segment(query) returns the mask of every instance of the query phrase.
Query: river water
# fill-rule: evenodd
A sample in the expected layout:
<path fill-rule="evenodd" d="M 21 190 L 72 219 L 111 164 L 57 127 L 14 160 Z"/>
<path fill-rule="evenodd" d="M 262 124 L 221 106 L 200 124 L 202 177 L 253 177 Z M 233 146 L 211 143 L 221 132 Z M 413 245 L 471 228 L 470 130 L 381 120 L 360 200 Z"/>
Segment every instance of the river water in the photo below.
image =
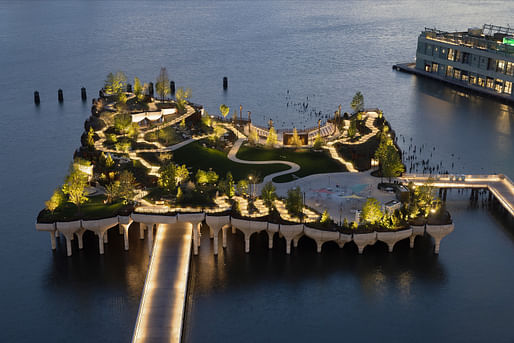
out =
<path fill-rule="evenodd" d="M 481 97 L 470 96 L 432 81 L 391 71 L 391 64 L 414 60 L 417 36 L 426 25 L 451 30 L 492 23 L 506 26 L 514 13 L 513 1 L 246 1 L 0 1 L 0 96 L 2 127 L 0 166 L 1 279 L 0 286 L 1 320 L 0 340 L 5 342 L 60 341 L 91 341 L 126 342 L 131 338 L 148 261 L 145 242 L 137 239 L 137 229 L 130 233 L 131 250 L 125 253 L 121 236 L 111 231 L 105 256 L 98 256 L 96 238 L 86 234 L 84 250 L 66 259 L 64 240 L 52 254 L 48 234 L 34 232 L 34 222 L 38 211 L 65 174 L 89 113 L 90 103 L 108 72 L 120 70 L 150 82 L 164 65 L 178 87 L 191 87 L 194 102 L 205 104 L 208 111 L 215 114 L 220 103 L 252 112 L 252 121 L 264 125 L 271 117 L 279 128 L 314 126 L 318 118 L 334 112 L 341 103 L 345 111 L 356 90 L 364 92 L 366 106 L 381 108 L 401 138 L 400 145 L 407 150 L 409 145 L 424 146 L 424 156 L 454 172 L 501 173 L 514 177 L 514 108 Z M 263 237 L 252 238 L 252 252 L 245 255 L 242 237 L 229 235 L 229 248 L 215 259 L 206 234 L 199 257 L 193 259 L 185 342 L 244 341 L 307 341 L 350 340 L 500 342 L 513 342 L 514 224 L 494 211 L 469 207 L 468 194 L 451 193 L 448 204 L 457 229 L 443 241 L 440 256 L 433 256 L 431 240 L 419 238 L 413 251 L 402 241 L 391 255 L 379 244 L 359 257 L 351 246 L 340 250 L 328 244 L 318 256 L 313 243 L 303 239 L 290 257 L 284 254 L 284 242 L 276 240 L 276 249 L 268 251 Z M 41 92 L 41 106 L 35 107 L 32 101 L 34 89 Z M 81 86 L 88 88 L 88 103 L 80 102 Z M 63 88 L 65 103 L 57 104 L 57 88 Z M 222 76 L 229 77 L 229 90 L 222 91 Z M 298 107 L 308 102 L 307 111 Z"/>

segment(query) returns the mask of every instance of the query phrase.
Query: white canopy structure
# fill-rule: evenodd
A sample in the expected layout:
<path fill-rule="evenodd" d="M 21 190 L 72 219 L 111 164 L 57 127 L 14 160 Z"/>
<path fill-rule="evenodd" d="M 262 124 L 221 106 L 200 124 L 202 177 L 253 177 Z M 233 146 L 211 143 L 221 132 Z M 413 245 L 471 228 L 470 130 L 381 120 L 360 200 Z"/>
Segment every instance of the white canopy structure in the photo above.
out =
<path fill-rule="evenodd" d="M 150 121 L 156 121 L 167 115 L 175 114 L 178 111 L 174 108 L 169 108 L 171 109 L 162 109 L 161 111 L 145 112 L 132 114 L 132 122 L 134 123 L 138 123 L 146 119 Z"/>

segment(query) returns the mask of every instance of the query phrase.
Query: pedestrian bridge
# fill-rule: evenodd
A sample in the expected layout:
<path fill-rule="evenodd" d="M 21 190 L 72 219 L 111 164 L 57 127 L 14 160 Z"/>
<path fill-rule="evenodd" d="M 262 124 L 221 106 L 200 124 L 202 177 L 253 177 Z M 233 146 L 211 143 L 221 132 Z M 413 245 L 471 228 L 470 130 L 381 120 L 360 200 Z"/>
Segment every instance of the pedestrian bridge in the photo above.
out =
<path fill-rule="evenodd" d="M 404 182 L 412 182 L 416 185 L 420 185 L 425 183 L 431 181 L 433 186 L 439 188 L 469 188 L 488 189 L 491 193 L 508 212 L 514 217 L 514 184 L 510 178 L 502 174 L 483 175 L 445 174 L 436 175 L 418 174 L 405 174 L 398 179 Z"/>

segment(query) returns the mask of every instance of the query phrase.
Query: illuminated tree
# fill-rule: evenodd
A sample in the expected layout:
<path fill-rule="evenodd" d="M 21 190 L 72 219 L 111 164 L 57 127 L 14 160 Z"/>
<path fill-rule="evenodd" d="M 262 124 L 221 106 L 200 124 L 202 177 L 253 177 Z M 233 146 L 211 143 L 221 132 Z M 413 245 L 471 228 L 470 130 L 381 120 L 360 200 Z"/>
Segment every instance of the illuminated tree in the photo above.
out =
<path fill-rule="evenodd" d="M 126 170 L 121 172 L 118 183 L 119 191 L 118 189 L 118 194 L 120 198 L 126 201 L 132 200 L 136 194 L 135 190 L 136 186 L 136 180 L 133 174 L 129 171 Z"/>
<path fill-rule="evenodd" d="M 219 107 L 220 112 L 223 117 L 225 118 L 228 114 L 230 110 L 230 108 L 224 104 L 221 104 Z"/>
<path fill-rule="evenodd" d="M 275 130 L 273 126 L 271 126 L 269 130 L 267 139 L 266 140 L 266 146 L 273 148 L 274 146 L 277 142 L 277 135 Z"/>
<path fill-rule="evenodd" d="M 248 182 L 245 180 L 241 180 L 239 181 L 238 182 L 236 188 L 239 195 L 244 196 L 248 195 L 248 191 L 249 187 L 248 186 Z"/>
<path fill-rule="evenodd" d="M 313 148 L 316 150 L 317 150 L 321 149 L 324 144 L 324 141 L 319 132 L 313 144 Z"/>
<path fill-rule="evenodd" d="M 187 88 L 185 91 L 183 88 L 180 88 L 176 90 L 175 97 L 178 110 L 181 112 L 185 109 L 185 104 L 186 106 L 187 101 L 191 96 L 191 89 Z"/>
<path fill-rule="evenodd" d="M 189 178 L 189 172 L 185 164 L 184 164 L 180 166 L 177 165 L 175 169 L 175 180 L 176 184 L 180 184 L 185 181 Z"/>
<path fill-rule="evenodd" d="M 62 190 L 60 188 L 56 188 L 58 189 L 55 189 L 52 195 L 49 200 L 45 202 L 45 206 L 48 210 L 52 212 L 57 208 L 66 202 L 66 197 Z"/>
<path fill-rule="evenodd" d="M 165 96 L 169 94 L 170 94 L 170 84 L 168 75 L 167 71 L 165 67 L 161 67 L 160 72 L 157 78 L 155 88 L 156 86 L 156 92 L 161 96 L 161 100 L 164 100 Z"/>
<path fill-rule="evenodd" d="M 299 136 L 296 128 L 293 129 L 293 134 L 290 140 L 290 144 L 294 146 L 299 147 L 302 145 L 302 142 Z"/>
<path fill-rule="evenodd" d="M 321 224 L 328 224 L 332 221 L 330 216 L 327 210 L 324 210 L 324 211 L 321 216 L 320 221 Z"/>
<path fill-rule="evenodd" d="M 351 102 L 351 106 L 354 111 L 355 112 L 362 111 L 364 107 L 364 98 L 361 92 L 359 90 L 354 96 Z"/>
<path fill-rule="evenodd" d="M 290 215 L 300 217 L 302 213 L 303 207 L 303 200 L 302 193 L 300 187 L 297 187 L 287 190 L 286 207 Z"/>
<path fill-rule="evenodd" d="M 350 120 L 350 125 L 348 129 L 348 137 L 350 138 L 354 138 L 357 132 L 356 121 L 353 119 Z"/>
<path fill-rule="evenodd" d="M 87 185 L 88 179 L 87 175 L 83 172 L 76 168 L 71 165 L 69 173 L 62 188 L 63 193 L 67 195 L 69 201 L 76 205 L 80 214 L 80 209 L 81 205 L 88 200 L 85 194 L 85 189 Z"/>
<path fill-rule="evenodd" d="M 395 146 L 391 144 L 392 145 L 387 145 L 386 149 L 385 156 L 380 165 L 382 176 L 388 177 L 390 182 L 392 177 L 396 177 L 406 170 L 400 158 L 399 153 Z"/>
<path fill-rule="evenodd" d="M 268 208 L 270 210 L 272 209 L 274 201 L 277 198 L 276 193 L 276 189 L 272 182 L 271 181 L 266 183 L 263 187 L 261 191 L 261 196 L 264 203 Z"/>
<path fill-rule="evenodd" d="M 144 96 L 143 91 L 143 86 L 139 78 L 135 77 L 134 80 L 134 82 L 133 91 L 138 101 L 144 100 L 143 99 Z"/>
<path fill-rule="evenodd" d="M 105 186 L 105 194 L 107 198 L 106 200 L 109 205 L 111 203 L 119 197 L 119 189 L 120 189 L 119 185 L 119 181 L 115 181 L 110 183 Z"/>
<path fill-rule="evenodd" d="M 175 190 L 176 186 L 176 169 L 175 165 L 171 162 L 167 164 L 162 166 L 159 170 L 160 176 L 158 180 L 158 184 L 160 188 L 167 192 L 171 194 Z"/>
<path fill-rule="evenodd" d="M 110 168 L 114 166 L 114 162 L 110 153 L 109 152 L 105 158 L 105 166 L 108 168 Z"/>
<path fill-rule="evenodd" d="M 235 186 L 233 178 L 231 172 L 227 172 L 225 179 L 219 182 L 219 191 L 225 194 L 230 198 L 232 198 L 235 194 Z"/>
<path fill-rule="evenodd" d="M 249 143 L 253 145 L 257 144 L 259 140 L 258 134 L 256 129 L 252 126 L 251 125 L 248 139 Z"/>
<path fill-rule="evenodd" d="M 381 207 L 377 199 L 373 198 L 368 198 L 363 206 L 361 216 L 363 220 L 372 224 L 373 224 L 380 220 L 383 216 L 384 215 L 381 210 Z"/>
<path fill-rule="evenodd" d="M 93 148 L 94 146 L 94 135 L 95 133 L 92 127 L 90 127 L 90 128 L 87 135 L 87 144 L 89 148 Z"/>

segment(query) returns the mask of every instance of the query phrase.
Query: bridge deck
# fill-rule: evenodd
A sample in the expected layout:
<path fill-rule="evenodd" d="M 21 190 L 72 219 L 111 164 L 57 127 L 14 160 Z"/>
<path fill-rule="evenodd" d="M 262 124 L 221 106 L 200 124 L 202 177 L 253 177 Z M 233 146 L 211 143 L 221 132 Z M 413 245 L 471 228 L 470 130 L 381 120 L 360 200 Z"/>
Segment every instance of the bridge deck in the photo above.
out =
<path fill-rule="evenodd" d="M 406 182 L 412 181 L 415 184 L 421 184 L 427 182 L 430 178 L 434 187 L 443 188 L 488 188 L 496 198 L 509 213 L 514 217 L 514 184 L 509 178 L 503 175 L 463 175 L 459 176 L 447 175 L 438 175 L 412 174 L 406 174 L 399 179 Z"/>
<path fill-rule="evenodd" d="M 191 223 L 177 223 L 173 224 L 158 224 L 153 251 L 146 279 L 132 342 L 180 342 L 181 338 L 189 268 L 191 247 L 192 227 Z"/>

